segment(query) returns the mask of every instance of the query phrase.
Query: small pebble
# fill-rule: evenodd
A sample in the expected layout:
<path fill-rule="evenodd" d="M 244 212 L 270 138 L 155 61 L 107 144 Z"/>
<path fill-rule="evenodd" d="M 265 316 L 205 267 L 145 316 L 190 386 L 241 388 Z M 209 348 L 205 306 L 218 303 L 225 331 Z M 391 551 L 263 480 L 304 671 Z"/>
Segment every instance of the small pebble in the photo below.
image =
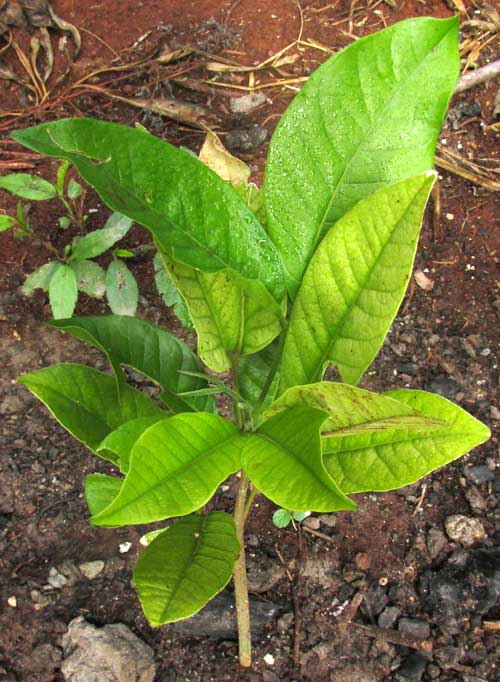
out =
<path fill-rule="evenodd" d="M 459 542 L 465 546 L 471 546 L 483 539 L 486 534 L 483 524 L 478 519 L 459 515 L 452 515 L 445 520 L 445 526 L 446 532 L 449 538 L 454 541 Z"/>
<path fill-rule="evenodd" d="M 58 571 L 55 567 L 51 567 L 49 571 L 48 582 L 49 585 L 56 589 L 59 589 L 66 585 L 68 581 L 67 577 Z"/>
<path fill-rule="evenodd" d="M 401 612 L 399 608 L 395 606 L 387 606 L 382 612 L 379 616 L 377 622 L 379 627 L 384 628 L 392 628 L 396 622 L 399 617 Z"/>
<path fill-rule="evenodd" d="M 131 549 L 132 545 L 132 543 L 130 542 L 126 542 L 119 544 L 119 551 L 121 554 L 125 554 L 126 553 Z"/>
<path fill-rule="evenodd" d="M 398 625 L 398 629 L 401 633 L 420 640 L 426 640 L 430 635 L 430 627 L 428 623 L 419 619 L 407 618 L 400 618 Z"/>
<path fill-rule="evenodd" d="M 480 484 L 485 483 L 494 479 L 494 474 L 487 465 L 477 465 L 479 466 L 466 467 L 464 470 L 465 477 L 470 481 L 475 484 Z"/>
<path fill-rule="evenodd" d="M 17 600 L 15 596 L 10 596 L 7 600 L 8 605 L 12 608 L 16 608 L 17 606 Z"/>
<path fill-rule="evenodd" d="M 319 518 L 320 524 L 325 526 L 331 528 L 335 527 L 337 524 L 337 516 L 334 514 L 322 514 L 317 518 Z"/>
<path fill-rule="evenodd" d="M 320 526 L 320 519 L 317 517 L 313 516 L 309 516 L 304 520 L 303 525 L 308 528 L 314 530 L 319 530 Z"/>
<path fill-rule="evenodd" d="M 355 563 L 359 570 L 365 571 L 370 568 L 371 562 L 369 555 L 365 553 L 358 553 L 355 557 Z"/>
<path fill-rule="evenodd" d="M 274 665 L 275 660 L 273 655 L 269 653 L 268 653 L 264 655 L 264 661 L 267 665 L 271 666 Z"/>
<path fill-rule="evenodd" d="M 97 577 L 104 569 L 105 565 L 104 561 L 100 560 L 85 562 L 79 565 L 79 570 L 87 579 L 91 580 Z"/>

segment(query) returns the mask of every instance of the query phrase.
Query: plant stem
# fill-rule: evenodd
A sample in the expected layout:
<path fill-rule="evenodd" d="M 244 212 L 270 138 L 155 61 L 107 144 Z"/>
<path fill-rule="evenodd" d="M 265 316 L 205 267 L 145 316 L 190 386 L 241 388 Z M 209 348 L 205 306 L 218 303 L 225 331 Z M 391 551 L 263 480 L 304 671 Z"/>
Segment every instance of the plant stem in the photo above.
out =
<path fill-rule="evenodd" d="M 241 667 L 247 668 L 251 666 L 251 638 L 249 604 L 245 556 L 244 535 L 246 500 L 249 484 L 249 480 L 242 472 L 241 479 L 234 511 L 234 518 L 236 526 L 238 539 L 241 547 L 239 557 L 237 561 L 233 572 L 239 645 L 239 660 Z"/>

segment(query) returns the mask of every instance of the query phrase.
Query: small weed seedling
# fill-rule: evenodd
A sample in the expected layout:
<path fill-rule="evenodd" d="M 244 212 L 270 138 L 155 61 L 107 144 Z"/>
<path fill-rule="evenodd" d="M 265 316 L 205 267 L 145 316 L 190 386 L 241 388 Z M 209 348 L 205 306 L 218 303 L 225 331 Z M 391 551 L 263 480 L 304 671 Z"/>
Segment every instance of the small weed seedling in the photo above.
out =
<path fill-rule="evenodd" d="M 117 248 L 112 251 L 113 260 L 106 271 L 92 259 L 108 251 L 126 235 L 133 223 L 132 219 L 114 212 L 102 228 L 76 236 L 60 254 L 51 244 L 40 242 L 29 218 L 30 204 L 23 204 L 22 199 L 30 201 L 46 201 L 58 198 L 65 212 L 58 220 L 59 227 L 66 231 L 72 224 L 82 232 L 89 216 L 83 213 L 85 192 L 81 185 L 72 178 L 65 182 L 70 163 L 65 160 L 58 169 L 56 182 L 53 184 L 38 176 L 20 173 L 0 177 L 0 189 L 6 190 L 19 197 L 15 216 L 0 214 L 0 233 L 11 228 L 16 236 L 30 238 L 46 248 L 54 255 L 55 259 L 41 266 L 28 276 L 21 290 L 24 295 L 31 296 L 36 288 L 47 292 L 54 319 L 70 317 L 74 313 L 79 291 L 96 300 L 106 296 L 112 312 L 116 314 L 135 315 L 138 301 L 138 290 L 135 278 L 122 259 L 133 257 L 134 253 L 124 249 Z"/>
<path fill-rule="evenodd" d="M 20 381 L 43 401 L 59 422 L 92 451 L 116 466 L 116 475 L 92 474 L 84 486 L 93 525 L 109 527 L 177 520 L 152 535 L 136 566 L 134 580 L 144 612 L 153 627 L 192 616 L 234 578 L 241 666 L 251 665 L 250 630 L 243 527 L 257 491 L 285 510 L 327 512 L 357 509 L 350 494 L 405 487 L 488 439 L 489 429 L 446 398 L 419 390 L 400 389 L 378 394 L 356 387 L 377 353 L 401 303 L 411 273 L 423 212 L 436 175 L 432 170 L 435 144 L 459 71 L 457 18 L 408 20 L 360 40 L 333 56 L 312 75 L 284 114 L 272 137 L 262 194 L 235 187 L 191 154 L 140 130 L 88 119 L 66 119 L 15 132 L 14 138 L 36 152 L 70 161 L 109 207 L 150 230 L 167 271 L 181 295 L 198 336 L 198 356 L 168 332 L 134 317 L 114 316 L 61 319 L 51 325 L 98 348 L 108 356 L 114 376 L 77 364 L 56 365 L 21 376 Z M 233 515 L 215 509 L 211 499 L 220 484 L 237 471 L 241 477 Z M 161 386 L 158 403 L 126 383 L 122 365 L 130 366 Z M 219 392 L 233 399 L 234 422 L 218 415 L 214 397 Z M 327 366 L 334 365 L 343 382 L 323 381 Z M 230 385 L 206 373 L 205 367 L 215 373 L 230 372 Z"/>

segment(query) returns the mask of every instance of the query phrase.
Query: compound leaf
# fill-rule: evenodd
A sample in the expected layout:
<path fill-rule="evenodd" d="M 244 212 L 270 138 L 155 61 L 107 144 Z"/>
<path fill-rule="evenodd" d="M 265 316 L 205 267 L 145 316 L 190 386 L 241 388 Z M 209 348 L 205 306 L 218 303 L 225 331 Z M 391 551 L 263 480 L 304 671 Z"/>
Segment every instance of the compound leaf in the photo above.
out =
<path fill-rule="evenodd" d="M 50 305 L 54 319 L 58 319 L 71 317 L 75 308 L 78 297 L 78 291 L 76 275 L 70 266 L 61 264 L 54 271 L 49 282 L 49 289 L 48 289 Z"/>
<path fill-rule="evenodd" d="M 43 402 L 58 422 L 76 438 L 82 442 L 90 449 L 95 452 L 105 437 L 123 423 L 139 417 L 152 416 L 167 416 L 148 396 L 127 385 L 124 386 L 119 400 L 115 381 L 113 377 L 86 366 L 75 364 L 59 364 L 21 375 L 18 380 Z"/>
<path fill-rule="evenodd" d="M 321 379 L 329 362 L 335 363 L 345 383 L 356 384 L 376 355 L 397 312 L 408 283 L 415 253 L 423 211 L 436 174 L 430 171 L 379 190 L 365 198 L 339 220 L 322 241 L 310 262 L 293 306 L 288 333 L 285 341 L 281 371 L 281 392 L 292 386 L 316 382 Z"/>
<path fill-rule="evenodd" d="M 93 525 L 110 526 L 147 523 L 172 517 L 186 515 L 201 508 L 212 496 L 219 484 L 240 468 L 241 435 L 232 423 L 218 416 L 205 413 L 184 413 L 161 421 L 148 428 L 134 444 L 131 454 L 129 471 L 120 494 L 108 508 L 92 519 Z"/>
<path fill-rule="evenodd" d="M 306 267 L 321 238 L 335 222 L 365 196 L 386 185 L 432 168 L 437 137 L 459 74 L 458 17 L 444 20 L 429 18 L 409 19 L 361 39 L 336 54 L 314 72 L 283 115 L 272 137 L 264 184 L 269 233 L 283 257 L 288 288 L 294 298 Z"/>
<path fill-rule="evenodd" d="M 107 507 L 119 493 L 123 482 L 123 478 L 114 477 L 103 474 L 95 473 L 86 477 L 85 482 L 85 496 L 89 510 L 92 515 L 97 514 L 103 509 Z"/>
<path fill-rule="evenodd" d="M 280 507 L 297 511 L 330 511 L 355 509 L 356 505 L 344 495 L 327 473 L 323 465 L 320 438 L 320 429 L 327 416 L 324 412 L 312 408 L 298 406 L 283 411 L 264 422 L 255 433 L 245 436 L 246 442 L 244 446 L 242 462 L 244 470 L 258 490 Z"/>
<path fill-rule="evenodd" d="M 106 354 L 115 370 L 121 365 L 129 366 L 160 385 L 168 398 L 168 406 L 175 411 L 188 411 L 196 409 L 212 411 L 214 402 L 209 398 L 183 400 L 175 396 L 180 393 L 205 387 L 207 382 L 203 378 L 184 375 L 179 372 L 183 371 L 200 373 L 200 369 L 197 359 L 188 346 L 160 327 L 135 317 L 110 315 L 94 317 L 79 317 L 51 322 L 51 325 L 90 344 Z"/>
<path fill-rule="evenodd" d="M 148 228 L 161 248 L 177 261 L 210 273 L 229 268 L 247 278 L 260 280 L 278 301 L 283 298 L 284 286 L 281 259 L 274 245 L 261 225 L 230 184 L 224 181 L 193 155 L 140 130 L 107 122 L 81 118 L 60 120 L 13 133 L 13 137 L 22 144 L 44 154 L 72 161 L 83 179 L 93 186 L 107 205 Z"/>
<path fill-rule="evenodd" d="M 406 429 L 384 429 L 344 435 L 340 434 L 323 439 L 324 463 L 329 474 L 346 494 L 367 491 L 386 491 L 413 483 L 437 468 L 459 457 L 489 438 L 489 429 L 462 409 L 441 396 L 417 390 L 402 389 L 383 394 L 388 398 L 414 410 L 431 420 L 446 422 L 447 428 L 429 429 L 415 429 L 410 426 Z"/>
<path fill-rule="evenodd" d="M 225 587 L 229 581 L 240 550 L 234 522 L 231 516 L 223 512 L 212 512 L 206 515 L 194 515 L 181 519 L 154 538 L 139 558 L 134 573 L 134 580 L 144 612 L 151 625 L 156 626 L 186 618 L 194 614 Z"/>

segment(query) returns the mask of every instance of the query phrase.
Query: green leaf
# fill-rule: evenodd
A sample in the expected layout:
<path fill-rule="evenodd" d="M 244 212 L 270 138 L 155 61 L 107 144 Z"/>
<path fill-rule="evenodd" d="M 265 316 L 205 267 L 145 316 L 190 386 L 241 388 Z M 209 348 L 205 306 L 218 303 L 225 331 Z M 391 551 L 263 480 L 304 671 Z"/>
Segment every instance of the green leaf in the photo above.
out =
<path fill-rule="evenodd" d="M 81 196 L 83 188 L 78 182 L 73 179 L 70 179 L 67 190 L 68 196 L 71 200 L 75 200 Z"/>
<path fill-rule="evenodd" d="M 164 263 L 160 252 L 157 252 L 154 258 L 155 282 L 157 289 L 162 298 L 165 305 L 173 308 L 173 313 L 182 325 L 187 329 L 193 329 L 193 323 L 191 319 L 185 302 L 172 279 Z"/>
<path fill-rule="evenodd" d="M 120 494 L 108 508 L 92 519 L 93 525 L 110 526 L 147 523 L 172 517 L 186 515 L 203 507 L 210 499 L 219 485 L 229 476 L 240 468 L 240 455 L 242 440 L 240 433 L 232 423 L 218 416 L 205 413 L 187 413 L 177 415 L 152 425 L 141 435 L 132 448 L 129 471 Z"/>
<path fill-rule="evenodd" d="M 115 260 L 109 266 L 105 278 L 106 294 L 108 302 L 112 312 L 117 315 L 123 315 L 134 316 L 137 309 L 139 295 L 137 283 L 134 276 L 123 261 L 119 260 Z"/>
<path fill-rule="evenodd" d="M 292 517 L 295 521 L 300 522 L 302 522 L 308 516 L 308 512 L 292 512 Z"/>
<path fill-rule="evenodd" d="M 130 466 L 130 454 L 135 443 L 144 432 L 148 428 L 159 421 L 168 417 L 164 416 L 142 417 L 121 424 L 118 428 L 107 435 L 97 449 L 99 455 L 116 462 L 123 473 L 127 473 Z"/>
<path fill-rule="evenodd" d="M 76 276 L 70 266 L 61 264 L 54 272 L 50 280 L 48 289 L 50 305 L 54 319 L 58 319 L 71 317 L 75 308 L 78 296 L 78 290 Z"/>
<path fill-rule="evenodd" d="M 85 483 L 85 496 L 89 510 L 92 515 L 98 514 L 102 510 L 111 504 L 114 498 L 118 495 L 124 479 L 97 473 L 86 476 Z"/>
<path fill-rule="evenodd" d="M 223 372 L 231 367 L 230 357 L 255 353 L 269 344 L 280 333 L 280 307 L 260 282 L 240 279 L 236 273 L 225 270 L 215 273 L 204 273 L 171 261 L 168 264 L 171 275 L 184 298 L 198 335 L 198 354 L 205 364 L 215 372 Z"/>
<path fill-rule="evenodd" d="M 444 20 L 429 18 L 409 19 L 361 39 L 336 54 L 315 71 L 292 102 L 278 124 L 271 140 L 264 184 L 269 234 L 283 257 L 289 292 L 295 296 L 308 263 L 320 240 L 331 226 L 360 200 L 381 187 L 432 168 L 437 137 L 459 74 L 458 17 Z"/>
<path fill-rule="evenodd" d="M 57 190 L 52 184 L 40 177 L 24 173 L 18 173 L 0 177 L 0 188 L 10 192 L 22 198 L 35 201 L 42 200 L 48 200 L 57 196 Z"/>
<path fill-rule="evenodd" d="M 12 227 L 16 224 L 16 220 L 12 217 L 7 215 L 0 215 L 0 233 L 6 231 Z"/>
<path fill-rule="evenodd" d="M 430 417 L 386 394 L 379 394 L 349 385 L 333 382 L 321 382 L 314 384 L 290 388 L 277 400 L 273 403 L 263 417 L 267 418 L 292 407 L 303 406 L 314 408 L 327 413 L 328 417 L 322 427 L 322 435 L 327 436 L 346 435 L 366 432 L 383 431 L 392 433 L 397 430 L 403 430 L 426 431 L 448 427 L 447 422 L 439 419 L 434 415 Z"/>
<path fill-rule="evenodd" d="M 48 291 L 51 278 L 57 269 L 63 265 L 58 261 L 52 261 L 39 267 L 27 277 L 21 289 L 21 293 L 26 296 L 31 296 L 35 289 L 41 289 L 44 291 Z"/>
<path fill-rule="evenodd" d="M 275 247 L 260 224 L 232 187 L 192 155 L 140 130 L 102 121 L 81 118 L 60 120 L 13 133 L 13 137 L 22 144 L 50 156 L 67 158 L 73 162 L 83 179 L 94 187 L 108 206 L 123 213 L 150 230 L 159 246 L 178 262 L 212 273 L 229 267 L 247 278 L 260 280 L 277 300 L 283 299 L 284 287 L 281 260 Z"/>
<path fill-rule="evenodd" d="M 356 505 L 344 495 L 327 473 L 322 462 L 320 438 L 320 428 L 327 417 L 326 413 L 307 407 L 292 407 L 270 418 L 253 434 L 247 435 L 242 458 L 243 469 L 257 489 L 276 504 L 284 508 L 299 511 L 330 511 L 355 509 Z"/>
<path fill-rule="evenodd" d="M 105 283 L 105 272 L 101 266 L 89 260 L 82 260 L 70 263 L 70 266 L 73 270 L 77 279 L 78 290 L 93 298 L 99 299 L 103 297 L 106 290 Z"/>
<path fill-rule="evenodd" d="M 105 437 L 123 423 L 139 417 L 156 416 L 167 416 L 149 397 L 125 384 L 119 401 L 114 377 L 85 366 L 74 364 L 58 364 L 22 375 L 17 379 L 44 403 L 56 420 L 68 431 L 90 449 L 95 452 Z"/>
<path fill-rule="evenodd" d="M 255 405 L 259 399 L 272 367 L 273 362 L 276 352 L 278 352 L 277 343 L 275 341 L 258 353 L 251 355 L 245 356 L 240 359 L 238 371 L 241 396 L 252 405 Z M 276 373 L 264 403 L 264 408 L 269 407 L 272 403 L 277 391 L 279 383 L 279 372 Z"/>
<path fill-rule="evenodd" d="M 211 399 L 194 399 L 186 401 L 176 398 L 176 394 L 206 387 L 206 379 L 180 374 L 181 371 L 199 372 L 200 368 L 196 357 L 186 345 L 163 329 L 147 322 L 133 317 L 108 315 L 95 317 L 79 317 L 66 320 L 52 321 L 51 325 L 92 345 L 107 355 L 114 369 L 121 364 L 129 366 L 160 385 L 168 396 L 168 403 L 171 409 L 178 411 L 190 411 L 193 405 L 196 409 L 211 411 L 213 403 Z"/>
<path fill-rule="evenodd" d="M 285 509 L 280 508 L 274 512 L 272 517 L 273 523 L 277 528 L 283 528 L 288 526 L 291 520 L 291 515 L 289 511 Z"/>
<path fill-rule="evenodd" d="M 372 491 L 384 491 L 401 487 L 413 483 L 437 468 L 454 460 L 489 438 L 489 429 L 466 412 L 443 397 L 422 391 L 401 389 L 383 394 L 388 398 L 419 412 L 427 418 L 446 422 L 448 427 L 435 430 L 402 429 L 396 430 L 387 429 L 323 438 L 324 464 L 330 475 L 345 493 Z"/>
<path fill-rule="evenodd" d="M 57 172 L 57 180 L 56 184 L 58 193 L 62 196 L 64 193 L 64 185 L 66 176 L 71 164 L 67 161 L 63 161 L 59 166 Z"/>
<path fill-rule="evenodd" d="M 59 227 L 64 230 L 68 229 L 71 225 L 71 219 L 67 216 L 61 216 L 58 220 Z"/>
<path fill-rule="evenodd" d="M 118 213 L 113 213 L 107 221 L 104 228 L 93 231 L 78 240 L 74 247 L 69 260 L 71 261 L 89 259 L 99 256 L 105 252 L 125 236 L 133 224 L 132 220 Z"/>
<path fill-rule="evenodd" d="M 408 283 L 415 254 L 422 215 L 435 175 L 429 171 L 377 191 L 361 201 L 330 230 L 317 249 L 306 271 L 292 311 L 288 333 L 285 341 L 281 371 L 281 392 L 292 386 L 316 382 L 321 379 L 329 361 L 335 364 L 345 382 L 355 384 L 374 359 L 397 312 Z"/>
<path fill-rule="evenodd" d="M 192 616 L 225 587 L 230 580 L 240 549 L 232 516 L 223 512 L 212 512 L 206 515 L 193 515 L 180 520 L 156 537 L 140 556 L 134 571 L 134 580 L 144 612 L 151 625 L 158 626 Z"/>

